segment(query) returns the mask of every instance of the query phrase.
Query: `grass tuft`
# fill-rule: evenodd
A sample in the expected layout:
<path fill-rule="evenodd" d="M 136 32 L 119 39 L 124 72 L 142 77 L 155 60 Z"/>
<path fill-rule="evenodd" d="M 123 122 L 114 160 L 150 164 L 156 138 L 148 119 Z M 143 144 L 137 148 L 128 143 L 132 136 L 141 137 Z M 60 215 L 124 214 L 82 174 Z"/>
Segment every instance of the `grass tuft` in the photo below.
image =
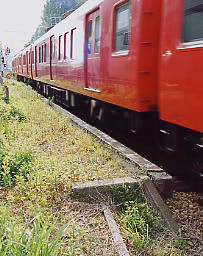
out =
<path fill-rule="evenodd" d="M 31 165 L 34 158 L 32 152 L 28 150 L 24 151 L 21 151 L 13 153 L 9 151 L 2 144 L 0 147 L 0 184 L 2 184 L 5 186 L 10 186 L 15 183 L 16 177 L 19 176 L 23 177 L 25 179 L 27 178 L 27 174 L 28 174 L 31 168 Z"/>
<path fill-rule="evenodd" d="M 51 256 L 59 255 L 61 250 L 60 248 L 63 243 L 68 225 L 63 226 L 57 233 L 56 230 L 56 221 L 50 225 L 49 221 L 41 216 L 38 216 L 34 218 L 28 223 L 25 225 L 23 225 L 14 220 L 9 212 L 7 212 L 7 215 L 1 216 L 0 221 L 0 251 L 1 255 L 13 255 L 46 256 Z"/>

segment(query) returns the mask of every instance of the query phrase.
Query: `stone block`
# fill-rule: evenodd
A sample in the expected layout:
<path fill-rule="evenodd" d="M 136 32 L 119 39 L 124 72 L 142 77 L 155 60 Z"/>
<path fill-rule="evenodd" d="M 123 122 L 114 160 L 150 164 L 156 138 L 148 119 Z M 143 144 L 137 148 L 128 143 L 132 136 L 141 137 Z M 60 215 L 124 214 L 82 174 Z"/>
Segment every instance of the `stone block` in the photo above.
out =
<path fill-rule="evenodd" d="M 79 196 L 83 196 L 87 195 L 93 197 L 98 197 L 100 194 L 105 195 L 111 195 L 112 193 L 112 189 L 115 185 L 117 187 L 125 185 L 129 186 L 133 188 L 137 189 L 140 185 L 139 181 L 129 177 L 124 177 L 126 178 L 118 178 L 102 180 L 83 182 L 72 183 L 72 191 L 74 195 Z"/>
<path fill-rule="evenodd" d="M 178 234 L 179 230 L 178 224 L 177 224 L 173 218 L 171 213 L 169 209 L 164 202 L 156 188 L 149 178 L 147 178 L 143 180 L 143 190 L 147 199 L 147 200 L 157 211 L 161 213 L 162 217 L 172 233 L 176 236 Z"/>
<path fill-rule="evenodd" d="M 172 195 L 174 189 L 174 185 L 175 183 L 173 177 L 165 172 L 148 172 L 148 175 L 151 179 L 153 183 L 159 192 L 163 199 L 164 198 L 170 198 Z"/>

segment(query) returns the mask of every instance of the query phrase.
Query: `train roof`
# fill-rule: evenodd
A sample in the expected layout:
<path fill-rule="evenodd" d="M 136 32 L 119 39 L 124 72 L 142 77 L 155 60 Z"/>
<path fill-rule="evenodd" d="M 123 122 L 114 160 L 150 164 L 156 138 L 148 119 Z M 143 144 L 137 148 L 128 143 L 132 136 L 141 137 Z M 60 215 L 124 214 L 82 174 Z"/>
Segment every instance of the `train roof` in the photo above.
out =
<path fill-rule="evenodd" d="M 58 35 L 63 32 L 66 31 L 66 26 L 68 22 L 70 28 L 71 25 L 74 29 L 74 23 L 76 16 L 77 18 L 81 16 L 81 21 L 82 21 L 85 14 L 89 12 L 95 8 L 101 3 L 105 0 L 88 0 L 82 5 L 68 16 L 57 24 L 33 43 L 22 50 L 15 56 L 17 56 L 29 50 L 31 46 L 35 46 L 53 35 Z"/>

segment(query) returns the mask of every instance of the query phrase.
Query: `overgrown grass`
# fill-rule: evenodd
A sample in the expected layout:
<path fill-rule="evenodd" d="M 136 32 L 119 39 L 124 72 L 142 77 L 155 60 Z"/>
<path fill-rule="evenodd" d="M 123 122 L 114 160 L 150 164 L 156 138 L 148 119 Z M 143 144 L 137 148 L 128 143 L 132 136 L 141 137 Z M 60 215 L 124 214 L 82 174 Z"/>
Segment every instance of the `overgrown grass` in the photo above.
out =
<path fill-rule="evenodd" d="M 121 228 L 122 233 L 133 255 L 158 256 L 167 255 L 171 256 L 180 255 L 187 255 L 182 251 L 178 248 L 183 249 L 183 246 L 178 246 L 177 242 L 181 239 L 174 239 L 169 236 L 165 241 L 164 239 L 169 233 L 161 217 L 147 204 L 146 199 L 141 192 L 141 189 L 135 189 L 129 186 L 124 186 L 114 190 L 114 197 L 115 203 L 118 207 L 116 213 L 116 218 Z M 170 237 L 169 242 L 167 240 Z"/>
<path fill-rule="evenodd" d="M 159 232 L 163 229 L 163 224 L 160 218 L 157 217 L 152 210 L 148 205 L 145 198 L 139 189 L 135 189 L 128 186 L 124 186 L 118 189 L 120 190 L 115 190 L 115 203 L 120 206 L 117 212 L 117 219 L 121 226 L 123 232 L 132 249 L 135 248 L 141 252 L 145 252 L 152 248 L 153 244 L 152 235 Z"/>
<path fill-rule="evenodd" d="M 17 220 L 14 220 L 11 214 L 6 210 L 0 217 L 0 251 L 1 255 L 19 255 L 41 256 L 58 255 L 61 250 L 60 247 L 63 242 L 66 231 L 68 225 L 62 227 L 60 231 L 56 233 L 55 228 L 56 220 L 54 224 L 48 225 L 49 222 L 45 218 L 41 216 L 37 216 L 25 225 L 20 224 Z"/>
<path fill-rule="evenodd" d="M 4 102 L 6 103 L 6 97 L 5 93 L 4 88 L 3 86 L 5 85 L 1 84 L 0 85 L 0 99 Z"/>
<path fill-rule="evenodd" d="M 86 207 L 80 202 L 74 202 L 71 198 L 71 184 L 75 181 L 82 181 L 124 176 L 125 173 L 119 161 L 110 153 L 102 148 L 95 138 L 75 127 L 64 117 L 60 115 L 40 100 L 39 96 L 35 93 L 26 89 L 22 83 L 8 83 L 10 96 L 9 104 L 5 104 L 3 88 L 0 88 L 1 93 L 0 100 L 0 199 L 2 203 L 0 211 L 0 231 L 2 235 L 0 239 L 0 255 L 82 255 L 97 255 L 99 244 L 110 243 L 103 216 L 98 214 L 97 221 L 89 217 L 91 209 L 86 212 L 82 209 Z M 83 210 L 88 221 L 84 224 L 82 220 L 75 221 Z M 95 224 L 98 228 L 104 226 L 101 234 L 95 236 Z M 59 229 L 67 224 L 69 225 L 62 234 Z M 92 229 L 90 223 L 94 223 Z"/>
<path fill-rule="evenodd" d="M 42 102 L 38 95 L 25 87 L 23 83 L 11 82 L 6 82 L 10 95 L 9 104 L 5 104 L 3 91 L 0 87 L 0 255 L 29 255 L 33 256 L 58 255 L 116 255 L 106 223 L 100 209 L 96 203 L 77 201 L 71 197 L 71 188 L 72 182 L 111 178 L 117 177 L 132 176 L 122 166 L 119 159 L 110 152 L 104 149 L 94 137 L 74 126 L 64 117 Z M 133 254 L 138 248 L 140 252 L 148 253 L 155 249 L 156 244 L 153 239 L 152 232 L 158 230 L 158 221 L 147 206 L 142 194 L 138 194 L 129 189 L 125 188 L 115 194 L 115 202 L 120 205 L 118 219 L 124 235 Z M 169 248 L 164 251 L 157 247 L 155 255 L 179 255 L 177 254 L 169 254 L 171 248 L 176 252 L 175 246 Z M 169 244 L 163 239 L 164 249 Z"/>

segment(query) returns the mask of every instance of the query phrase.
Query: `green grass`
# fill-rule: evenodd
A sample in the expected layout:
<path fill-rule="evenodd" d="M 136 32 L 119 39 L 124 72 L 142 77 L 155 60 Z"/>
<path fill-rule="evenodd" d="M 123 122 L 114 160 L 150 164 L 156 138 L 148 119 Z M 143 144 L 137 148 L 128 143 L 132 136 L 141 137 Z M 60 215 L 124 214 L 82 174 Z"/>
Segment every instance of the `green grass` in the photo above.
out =
<path fill-rule="evenodd" d="M 46 104 L 42 102 L 39 96 L 31 90 L 25 88 L 23 83 L 5 82 L 9 86 L 10 104 L 6 104 L 3 99 L 4 95 L 3 86 L 0 90 L 1 97 L 0 102 L 0 199 L 1 203 L 0 216 L 2 238 L 0 250 L 0 255 L 79 255 L 83 253 L 87 255 L 97 255 L 98 247 L 106 243 L 110 243 L 108 230 L 104 230 L 99 235 L 95 235 L 95 229 L 104 226 L 105 221 L 100 213 L 96 212 L 96 227 L 95 220 L 91 215 L 92 207 L 86 212 L 84 202 L 75 202 L 71 197 L 71 186 L 72 182 L 125 176 L 126 174 L 118 159 L 100 145 L 95 138 L 75 127 L 64 117 L 60 115 Z M 81 212 L 85 212 L 80 221 L 76 221 Z M 26 230 L 30 230 L 33 237 L 29 238 Z M 68 225 L 62 234 L 60 230 L 64 225 Z M 88 219 L 87 223 L 83 223 L 83 219 Z M 53 251 L 49 251 L 53 244 Z"/>
<path fill-rule="evenodd" d="M 23 255 L 38 256 L 42 255 L 45 256 L 54 255 L 58 255 L 65 236 L 68 225 L 62 227 L 57 233 L 55 230 L 55 226 L 56 222 L 50 225 L 48 224 L 50 220 L 47 220 L 41 216 L 38 216 L 34 218 L 28 223 L 25 225 L 20 224 L 18 221 L 13 219 L 10 213 L 6 211 L 3 216 L 1 214 L 0 223 L 0 251 L 1 255 Z"/>
<path fill-rule="evenodd" d="M 128 186 L 124 186 L 114 190 L 114 203 L 118 205 L 117 210 L 115 216 L 121 228 L 122 234 L 125 239 L 127 244 L 133 255 L 159 256 L 166 255 L 172 256 L 179 255 L 186 255 L 183 250 L 184 246 L 181 239 L 178 237 L 175 239 L 170 235 L 160 215 L 147 204 L 146 199 L 140 189 L 135 189 Z M 167 240 L 164 238 L 168 236 Z"/>
<path fill-rule="evenodd" d="M 97 202 L 77 200 L 72 197 L 71 186 L 73 182 L 103 179 L 128 176 L 133 176 L 122 165 L 119 158 L 103 147 L 94 137 L 72 125 L 70 121 L 41 100 L 37 94 L 24 86 L 24 84 L 12 81 L 3 82 L 9 87 L 9 104 L 5 104 L 3 87 L 0 87 L 0 255 L 27 255 L 31 256 L 60 255 L 97 255 L 115 255 L 115 248 L 113 248 L 110 234 L 100 207 Z M 114 191 L 115 203 L 120 205 L 117 218 L 129 248 L 133 253 L 137 250 L 147 254 L 153 250 L 157 253 L 152 255 L 180 255 L 173 244 L 162 239 L 163 249 L 154 240 L 153 233 L 158 230 L 159 222 L 145 202 L 143 195 L 127 188 Z M 178 254 L 169 254 L 170 251 Z"/>

